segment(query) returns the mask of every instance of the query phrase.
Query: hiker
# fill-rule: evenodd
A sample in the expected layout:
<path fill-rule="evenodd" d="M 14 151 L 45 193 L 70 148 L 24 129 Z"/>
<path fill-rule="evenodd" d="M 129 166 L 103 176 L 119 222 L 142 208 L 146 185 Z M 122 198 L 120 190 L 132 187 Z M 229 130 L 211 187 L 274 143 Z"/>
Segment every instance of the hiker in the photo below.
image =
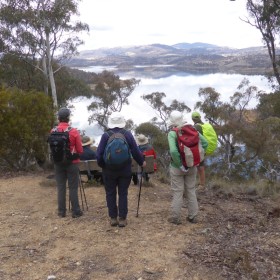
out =
<path fill-rule="evenodd" d="M 102 168 L 103 178 L 105 186 L 107 206 L 111 226 L 125 227 L 127 225 L 128 203 L 128 190 L 130 183 L 132 174 L 131 169 L 131 155 L 140 167 L 145 167 L 146 163 L 143 156 L 138 147 L 133 136 L 130 131 L 124 129 L 126 122 L 122 114 L 118 112 L 113 112 L 108 120 L 108 129 L 101 137 L 101 139 L 97 149 L 97 163 Z M 113 148 L 114 142 L 118 142 L 119 145 L 120 141 L 124 145 L 114 151 L 118 153 L 109 153 L 109 147 Z M 114 164 L 109 161 L 111 160 L 115 160 Z M 122 154 L 125 149 L 127 149 L 126 153 Z M 118 204 L 117 201 L 117 193 L 118 195 Z M 123 158 L 119 158 L 118 154 Z M 124 162 L 120 161 L 124 158 Z"/>
<path fill-rule="evenodd" d="M 156 158 L 156 153 L 154 149 L 150 143 L 149 145 L 149 138 L 142 134 L 140 134 L 135 137 L 135 139 L 138 146 L 138 147 L 145 157 L 146 156 L 153 156 L 154 158 L 154 173 L 157 169 Z M 133 181 L 136 186 L 138 180 L 137 178 L 137 174 L 133 174 Z M 147 182 L 149 181 L 149 175 L 148 173 L 144 173 L 144 177 Z"/>
<path fill-rule="evenodd" d="M 205 148 L 205 156 L 209 156 L 209 155 L 213 154 L 217 147 L 218 140 L 217 135 L 213 127 L 210 123 L 206 123 L 202 122 L 200 113 L 198 112 L 193 112 L 192 115 L 192 119 L 194 123 L 194 126 L 198 132 L 204 136 L 207 140 L 208 142 L 208 146 L 206 150 Z M 205 164 L 203 160 L 198 167 L 199 182 L 198 189 L 204 190 L 205 188 L 205 181 L 206 183 L 205 176 Z"/>
<path fill-rule="evenodd" d="M 96 158 L 96 154 L 94 150 L 91 147 L 92 144 L 96 142 L 95 141 L 94 139 L 87 136 L 83 136 L 82 139 L 83 152 L 80 156 L 80 160 L 95 160 Z"/>
<path fill-rule="evenodd" d="M 95 142 L 94 138 L 90 138 L 89 136 L 84 135 L 82 138 L 83 153 L 80 156 L 80 160 L 84 161 L 91 160 L 97 160 L 96 153 L 93 149 L 92 146 Z M 88 171 L 81 171 L 80 174 L 82 174 L 87 175 L 88 181 L 95 180 L 99 183 L 102 184 L 103 184 L 102 172 L 95 170 L 92 170 Z"/>
<path fill-rule="evenodd" d="M 188 213 L 187 220 L 191 223 L 197 223 L 198 205 L 195 186 L 196 182 L 197 168 L 194 166 L 188 168 L 184 167 L 178 147 L 177 138 L 177 134 L 174 128 L 179 128 L 183 126 L 185 121 L 184 121 L 182 112 L 177 111 L 173 111 L 170 115 L 168 122 L 168 127 L 171 129 L 168 133 L 168 140 L 171 159 L 170 167 L 171 185 L 172 194 L 171 213 L 170 217 L 168 218 L 168 222 L 178 225 L 182 223 L 181 218 L 181 210 L 183 203 L 183 196 L 185 192 L 187 202 Z"/>
<path fill-rule="evenodd" d="M 72 159 L 67 162 L 54 162 L 56 185 L 57 183 L 58 217 L 66 217 L 66 185 L 68 180 L 69 194 L 69 198 L 71 202 L 72 218 L 78 218 L 84 214 L 80 208 L 78 196 L 79 176 L 78 162 L 80 161 L 79 156 L 83 151 L 81 137 L 77 129 L 69 127 L 70 115 L 70 110 L 67 108 L 61 108 L 58 112 L 58 117 L 59 123 L 56 127 L 51 130 L 51 133 L 56 130 L 59 132 L 69 130 L 69 143 Z"/>

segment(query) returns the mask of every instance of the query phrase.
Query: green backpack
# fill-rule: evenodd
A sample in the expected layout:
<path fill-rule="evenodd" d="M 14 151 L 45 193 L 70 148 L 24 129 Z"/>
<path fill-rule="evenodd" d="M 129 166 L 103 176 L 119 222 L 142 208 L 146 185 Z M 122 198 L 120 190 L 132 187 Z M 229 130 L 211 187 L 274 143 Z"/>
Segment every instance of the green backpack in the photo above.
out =
<path fill-rule="evenodd" d="M 205 124 L 200 124 L 202 128 L 203 136 L 205 137 L 208 142 L 208 146 L 205 152 L 207 156 L 213 154 L 217 147 L 218 139 L 217 135 L 213 127 L 210 123 L 203 123 Z"/>

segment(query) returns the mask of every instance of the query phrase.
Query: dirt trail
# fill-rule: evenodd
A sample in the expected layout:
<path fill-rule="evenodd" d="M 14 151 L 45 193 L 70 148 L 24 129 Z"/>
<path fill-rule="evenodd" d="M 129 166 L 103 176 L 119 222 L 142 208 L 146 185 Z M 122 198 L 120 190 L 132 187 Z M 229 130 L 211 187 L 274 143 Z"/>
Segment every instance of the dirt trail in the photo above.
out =
<path fill-rule="evenodd" d="M 168 280 L 191 279 L 280 279 L 280 221 L 278 212 L 279 200 L 263 199 L 238 195 L 232 197 L 226 196 L 219 192 L 208 190 L 198 193 L 200 208 L 200 223 L 195 225 L 185 222 L 185 212 L 183 225 L 176 226 L 167 222 L 168 213 L 171 196 L 169 186 L 160 183 L 153 178 L 151 184 L 143 186 L 138 217 L 136 217 L 138 188 L 132 184 L 129 190 L 129 205 L 128 226 L 124 228 L 110 227 L 108 218 L 103 186 L 92 186 L 85 188 L 86 196 L 89 209 L 82 218 L 72 219 L 70 215 L 63 219 L 56 217 L 56 191 L 54 181 L 46 177 L 50 174 L 42 173 L 0 180 L 1 231 L 0 236 L 0 280 L 46 279 L 53 274 L 57 280 L 68 280 L 116 279 L 129 280 L 164 279 Z"/>

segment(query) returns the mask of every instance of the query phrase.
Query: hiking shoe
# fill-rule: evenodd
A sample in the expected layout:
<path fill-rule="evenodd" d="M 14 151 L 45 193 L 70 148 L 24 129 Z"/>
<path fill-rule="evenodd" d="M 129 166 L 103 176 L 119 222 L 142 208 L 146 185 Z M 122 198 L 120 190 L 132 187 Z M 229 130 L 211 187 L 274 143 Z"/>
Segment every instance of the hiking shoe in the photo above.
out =
<path fill-rule="evenodd" d="M 198 217 L 195 217 L 191 218 L 187 217 L 187 221 L 194 224 L 198 223 L 197 218 Z"/>
<path fill-rule="evenodd" d="M 116 218 L 111 218 L 110 225 L 113 226 L 118 226 L 119 224 L 118 219 Z"/>
<path fill-rule="evenodd" d="M 168 217 L 168 222 L 171 223 L 176 224 L 174 225 L 179 225 L 183 223 L 180 221 L 180 219 L 172 217 L 170 217 L 169 219 Z"/>
<path fill-rule="evenodd" d="M 79 211 L 75 212 L 72 213 L 72 218 L 77 218 L 83 215 L 83 213 L 80 209 Z"/>
<path fill-rule="evenodd" d="M 62 218 L 66 217 L 66 212 L 58 212 L 58 216 Z"/>
<path fill-rule="evenodd" d="M 125 227 L 127 224 L 127 220 L 124 218 L 120 217 L 119 220 L 119 227 Z"/>

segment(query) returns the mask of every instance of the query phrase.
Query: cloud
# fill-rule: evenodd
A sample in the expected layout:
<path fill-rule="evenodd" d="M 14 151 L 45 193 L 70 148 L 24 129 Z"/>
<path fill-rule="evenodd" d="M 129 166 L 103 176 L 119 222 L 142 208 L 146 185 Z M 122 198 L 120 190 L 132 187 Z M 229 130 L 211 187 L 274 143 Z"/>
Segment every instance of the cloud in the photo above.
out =
<path fill-rule="evenodd" d="M 247 17 L 246 5 L 246 1 L 212 0 L 213 1 L 205 0 L 167 0 L 163 1 L 157 0 L 143 0 L 139 2 L 128 0 L 83 0 L 79 6 L 81 21 L 87 23 L 91 26 L 91 33 L 90 37 L 84 37 L 85 45 L 81 49 L 95 49 L 101 47 L 111 47 L 133 45 L 142 45 L 158 43 L 170 45 L 183 42 L 191 43 L 198 42 L 202 42 L 238 48 L 262 45 L 261 36 L 257 29 L 239 19 Z"/>

